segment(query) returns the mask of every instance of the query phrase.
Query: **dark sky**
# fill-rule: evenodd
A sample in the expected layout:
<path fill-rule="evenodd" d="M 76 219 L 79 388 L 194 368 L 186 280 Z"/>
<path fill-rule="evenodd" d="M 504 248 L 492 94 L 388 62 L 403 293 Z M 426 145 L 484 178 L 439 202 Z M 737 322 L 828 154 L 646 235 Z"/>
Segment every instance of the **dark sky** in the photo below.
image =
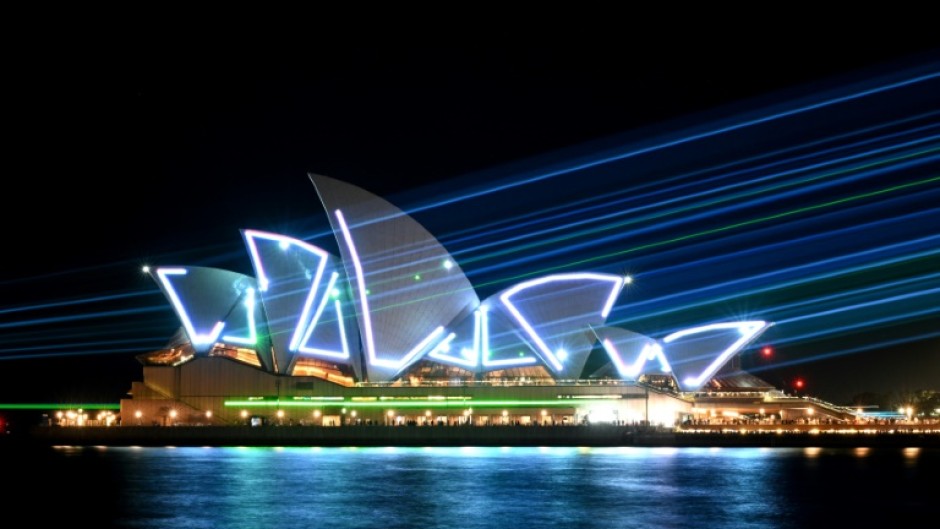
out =
<path fill-rule="evenodd" d="M 469 29 L 386 26 L 331 27 L 327 24 L 255 33 L 242 26 L 224 30 L 197 28 L 162 30 L 51 27 L 48 43 L 26 40 L 9 58 L 6 70 L 6 199 L 2 214 L 8 240 L 0 281 L 0 355 L 24 357 L 0 362 L 0 400 L 117 399 L 140 373 L 132 354 L 159 346 L 175 329 L 171 310 L 138 271 L 142 264 L 208 264 L 250 272 L 237 229 L 249 227 L 305 236 L 323 233 L 327 226 L 306 173 L 311 170 L 358 184 L 406 208 L 421 207 L 445 197 L 515 181 L 520 175 L 654 136 L 671 134 L 873 77 L 924 65 L 939 58 L 936 32 L 910 32 L 904 40 L 875 39 L 866 31 L 834 36 L 824 27 L 778 32 L 761 28 L 713 41 L 704 29 L 671 46 L 674 34 L 652 39 L 630 36 L 640 22 L 526 30 L 513 24 Z M 571 175 L 520 187 L 514 195 L 495 195 L 493 212 L 482 212 L 478 201 L 453 209 L 439 208 L 417 214 L 428 229 L 471 257 L 464 267 L 476 283 L 514 275 L 488 269 L 482 252 L 455 235 L 500 215 L 537 214 L 541 209 L 610 192 L 626 185 L 602 170 L 589 178 Z M 885 390 L 875 361 L 864 360 L 852 385 L 839 377 L 858 355 L 846 355 L 767 372 L 768 380 L 782 385 L 798 375 L 817 382 L 819 393 L 836 399 L 864 389 Z M 690 156 L 686 165 L 648 160 L 629 185 L 653 184 L 704 159 L 702 151 L 671 152 L 670 157 Z M 919 386 L 940 379 L 937 339 L 916 341 L 908 358 L 921 358 Z M 793 145 L 805 130 L 769 130 L 760 148 Z M 738 145 L 724 144 L 711 166 L 736 159 Z M 26 370 L 44 373 L 42 388 L 23 380 Z M 542 263 L 522 260 L 517 266 L 536 271 Z M 780 362 L 806 357 L 788 353 L 780 347 Z M 932 261 L 901 273 L 922 274 Z M 717 282 L 733 280 L 714 273 L 706 279 Z M 577 182 L 569 196 L 558 189 Z M 96 302 L 83 302 L 97 296 L 118 296 Z M 667 275 L 656 280 L 677 283 Z"/>

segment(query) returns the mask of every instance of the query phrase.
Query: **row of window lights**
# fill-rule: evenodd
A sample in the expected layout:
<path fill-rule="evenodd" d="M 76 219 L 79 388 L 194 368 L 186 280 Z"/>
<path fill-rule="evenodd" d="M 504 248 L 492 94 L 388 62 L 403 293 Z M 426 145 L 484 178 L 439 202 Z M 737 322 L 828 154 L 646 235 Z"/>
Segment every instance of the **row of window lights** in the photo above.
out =
<path fill-rule="evenodd" d="M 87 414 L 81 415 L 71 411 L 64 415 L 62 411 L 57 413 L 57 418 L 61 419 L 64 417 L 71 419 L 78 417 L 80 421 L 87 420 Z M 115 416 L 110 412 L 105 413 L 99 413 L 98 420 L 109 420 Z M 178 416 L 178 411 L 172 408 L 168 413 L 169 419 L 176 419 Z M 250 416 L 248 410 L 242 410 L 239 415 L 242 419 L 246 419 Z M 391 419 L 398 418 L 394 410 L 387 410 L 387 416 Z M 142 410 L 137 410 L 134 414 L 135 418 L 139 420 L 144 416 Z M 280 419 L 285 417 L 285 410 L 277 410 L 276 416 Z M 320 410 L 315 410 L 312 414 L 314 418 L 319 418 L 323 415 Z M 214 413 L 210 410 L 206 410 L 205 415 L 206 419 L 211 419 Z M 463 416 L 470 416 L 473 412 L 472 408 L 463 412 Z M 427 410 L 424 415 L 428 418 L 432 417 L 432 410 Z M 548 414 L 547 410 L 542 409 L 540 413 L 542 417 L 546 417 Z M 508 417 L 509 413 L 507 409 L 501 412 L 502 417 Z M 357 410 L 352 410 L 350 414 L 354 419 L 357 415 Z M 347 411 L 344 407 L 341 411 L 344 415 Z"/>
<path fill-rule="evenodd" d="M 66 419 L 70 421 L 76 421 L 76 423 L 80 425 L 89 420 L 89 415 L 82 409 L 80 409 L 76 412 L 70 410 L 66 412 L 60 411 L 56 412 L 56 418 L 61 421 L 61 420 Z M 116 420 L 116 415 L 110 411 L 102 411 L 97 414 L 96 419 L 98 422 L 103 421 L 110 426 L 112 422 Z"/>
<path fill-rule="evenodd" d="M 246 420 L 249 416 L 248 410 L 242 410 L 240 413 L 240 417 Z M 394 410 L 388 410 L 386 415 L 390 418 L 394 418 L 397 416 Z M 277 410 L 276 415 L 278 418 L 282 418 L 286 415 L 284 410 Z M 316 410 L 312 413 L 314 418 L 319 418 L 322 414 L 320 410 Z M 463 412 L 464 417 L 472 414 L 472 408 Z M 432 411 L 428 409 L 425 413 L 426 417 L 432 417 Z M 508 417 L 509 413 L 508 410 L 503 410 L 501 414 L 504 417 Z M 357 416 L 357 410 L 352 410 L 350 414 L 353 418 Z M 548 415 L 548 411 L 543 409 L 540 413 L 544 417 Z M 344 407 L 341 412 L 344 414 L 348 411 Z M 207 412 L 208 416 L 211 416 L 211 412 Z"/>

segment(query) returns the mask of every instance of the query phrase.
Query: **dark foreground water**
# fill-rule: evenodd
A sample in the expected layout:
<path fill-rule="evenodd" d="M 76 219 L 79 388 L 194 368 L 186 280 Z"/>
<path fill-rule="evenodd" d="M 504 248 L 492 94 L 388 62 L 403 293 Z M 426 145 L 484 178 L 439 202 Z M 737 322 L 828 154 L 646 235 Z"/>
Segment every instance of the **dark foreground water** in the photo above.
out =
<path fill-rule="evenodd" d="M 4 492 L 2 527 L 63 526 L 61 522 L 87 521 L 91 527 L 202 528 L 499 527 L 606 527 L 798 528 L 807 527 L 940 527 L 940 451 L 915 449 L 839 449 L 473 448 L 75 448 L 24 451 L 4 448 L 0 456 Z M 26 522 L 10 522 L 21 512 Z"/>

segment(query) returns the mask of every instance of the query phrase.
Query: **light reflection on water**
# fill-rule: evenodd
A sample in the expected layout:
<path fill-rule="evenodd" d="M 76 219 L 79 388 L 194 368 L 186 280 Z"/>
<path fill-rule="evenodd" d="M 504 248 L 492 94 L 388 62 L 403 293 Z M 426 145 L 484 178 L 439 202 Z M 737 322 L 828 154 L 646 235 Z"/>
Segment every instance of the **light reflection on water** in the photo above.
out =
<path fill-rule="evenodd" d="M 35 454 L 43 478 L 24 475 L 26 491 L 32 486 L 81 501 L 92 489 L 105 505 L 95 520 L 102 526 L 161 528 L 352 527 L 741 527 L 754 528 L 831 526 L 876 527 L 880 513 L 892 513 L 892 526 L 932 507 L 931 483 L 940 472 L 940 452 L 933 450 L 895 449 L 637 448 L 533 447 L 389 448 L 207 448 L 96 448 L 64 447 Z"/>

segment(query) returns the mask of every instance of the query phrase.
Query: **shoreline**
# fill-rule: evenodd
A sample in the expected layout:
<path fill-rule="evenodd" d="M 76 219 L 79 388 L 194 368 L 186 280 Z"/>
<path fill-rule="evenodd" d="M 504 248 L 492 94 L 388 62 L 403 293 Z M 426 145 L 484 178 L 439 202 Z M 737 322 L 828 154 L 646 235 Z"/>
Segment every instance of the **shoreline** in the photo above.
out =
<path fill-rule="evenodd" d="M 337 427 L 297 426 L 252 426 L 98 427 L 69 428 L 55 427 L 35 427 L 18 435 L 1 436 L 3 444 L 43 446 L 313 446 L 333 447 L 354 446 L 392 446 L 413 447 L 436 446 L 492 446 L 653 447 L 818 447 L 827 448 L 900 447 L 940 448 L 940 433 L 796 433 L 758 432 L 740 433 L 714 432 L 677 432 L 669 430 L 642 429 L 629 426 L 584 425 L 527 427 L 511 426 L 468 427 L 349 426 Z"/>

